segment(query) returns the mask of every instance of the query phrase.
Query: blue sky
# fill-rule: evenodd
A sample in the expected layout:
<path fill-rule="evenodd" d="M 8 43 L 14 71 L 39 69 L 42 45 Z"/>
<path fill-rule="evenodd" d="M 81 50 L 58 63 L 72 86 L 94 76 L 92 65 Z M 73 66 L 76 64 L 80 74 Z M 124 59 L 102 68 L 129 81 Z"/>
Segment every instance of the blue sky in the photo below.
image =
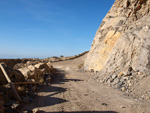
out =
<path fill-rule="evenodd" d="M 115 0 L 0 0 L 0 58 L 44 58 L 54 56 L 61 56 L 59 55 L 70 56 L 75 55 L 85 51 L 89 50 L 94 37 L 97 30 L 102 20 L 110 9 Z"/>

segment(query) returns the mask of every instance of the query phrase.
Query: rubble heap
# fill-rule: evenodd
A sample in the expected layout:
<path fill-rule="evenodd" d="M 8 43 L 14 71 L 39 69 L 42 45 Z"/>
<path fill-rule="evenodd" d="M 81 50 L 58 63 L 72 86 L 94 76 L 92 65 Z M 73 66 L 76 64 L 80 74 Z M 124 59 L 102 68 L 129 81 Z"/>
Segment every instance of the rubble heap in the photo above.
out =
<path fill-rule="evenodd" d="M 18 113 L 17 110 L 21 104 L 31 102 L 36 96 L 34 93 L 35 90 L 40 86 L 46 82 L 49 83 L 51 83 L 52 79 L 55 77 L 55 73 L 56 71 L 53 67 L 50 62 L 44 62 L 37 60 L 30 60 L 28 61 L 23 63 L 19 63 L 17 64 L 13 67 L 7 66 L 6 64 L 2 63 L 0 65 L 0 113 L 9 113 L 13 112 Z M 46 75 L 46 79 L 45 77 Z M 46 81 L 47 80 L 49 81 Z"/>
<path fill-rule="evenodd" d="M 45 73 L 49 74 L 53 79 L 55 71 L 52 66 L 50 62 L 44 63 L 45 62 L 33 61 L 28 61 L 28 62 L 24 64 L 20 63 L 17 64 L 13 67 L 18 70 L 23 74 L 26 79 L 34 79 L 36 83 L 37 82 L 43 82 L 43 78 L 44 74 L 47 74 Z"/>

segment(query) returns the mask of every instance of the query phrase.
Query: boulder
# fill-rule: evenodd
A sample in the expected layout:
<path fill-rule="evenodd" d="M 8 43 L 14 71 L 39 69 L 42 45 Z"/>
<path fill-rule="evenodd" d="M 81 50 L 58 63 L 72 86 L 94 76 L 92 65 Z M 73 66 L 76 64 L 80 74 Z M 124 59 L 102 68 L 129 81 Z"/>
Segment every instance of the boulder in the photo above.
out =
<path fill-rule="evenodd" d="M 33 61 L 35 62 L 29 61 L 27 63 L 22 65 L 23 66 L 20 66 L 22 68 L 17 69 L 25 76 L 26 79 L 34 79 L 36 83 L 37 82 L 44 82 L 43 78 L 46 73 L 50 75 L 53 75 L 54 71 L 53 67 L 50 62 L 45 63 L 41 62 L 38 61 L 38 62 Z M 16 66 L 14 67 L 20 67 L 18 66 Z"/>
<path fill-rule="evenodd" d="M 12 68 L 14 67 L 14 65 L 18 64 L 16 63 L 21 63 L 23 61 L 20 59 L 0 59 L 0 63 L 4 63 L 8 66 Z"/>
<path fill-rule="evenodd" d="M 10 67 L 5 64 L 4 65 L 3 64 L 4 68 L 6 71 L 8 75 L 12 82 L 24 82 L 25 80 L 25 78 L 23 74 L 18 70 L 14 69 Z M 3 85 L 8 83 L 1 69 L 0 70 L 0 85 Z"/>

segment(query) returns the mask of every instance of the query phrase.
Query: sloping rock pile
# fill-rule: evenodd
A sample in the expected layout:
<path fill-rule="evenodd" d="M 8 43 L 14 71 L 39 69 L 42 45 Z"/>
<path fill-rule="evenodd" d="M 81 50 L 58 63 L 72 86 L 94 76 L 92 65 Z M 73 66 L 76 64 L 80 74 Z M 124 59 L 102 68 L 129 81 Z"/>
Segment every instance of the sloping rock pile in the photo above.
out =
<path fill-rule="evenodd" d="M 15 64 L 16 65 L 18 63 L 20 63 L 24 60 L 18 59 L 0 59 L 0 62 L 2 62 L 6 64 L 8 66 L 13 68 Z"/>
<path fill-rule="evenodd" d="M 28 61 L 27 63 L 23 64 L 21 63 L 20 65 L 20 63 L 15 65 L 14 68 L 19 70 L 24 76 L 26 79 L 33 79 L 37 82 L 41 82 L 43 81 L 43 77 L 46 73 L 52 77 L 53 79 L 55 71 L 50 62 L 44 63 L 45 62 L 33 61 Z"/>
<path fill-rule="evenodd" d="M 54 80 L 56 71 L 53 67 L 50 62 L 43 62 L 39 60 L 30 60 L 28 61 L 23 62 L 25 63 L 20 63 L 16 64 L 13 68 L 6 65 L 7 64 L 2 64 L 2 65 L 5 70 L 7 75 L 11 82 L 9 82 L 1 68 L 0 69 L 0 113 L 8 113 L 6 112 L 13 113 L 18 113 L 17 110 L 21 104 L 26 103 L 26 104 L 33 101 L 32 100 L 37 96 L 34 93 L 34 92 L 38 87 L 40 85 L 44 84 L 45 82 L 50 84 L 53 78 Z M 18 92 L 17 93 L 21 99 L 21 101 L 16 98 L 14 91 Z M 11 88 L 15 87 L 14 88 L 14 89 Z M 46 75 L 46 79 L 45 77 Z"/>
<path fill-rule="evenodd" d="M 10 78 L 12 82 L 17 82 L 17 81 L 21 82 L 25 82 L 25 79 L 23 74 L 18 70 L 14 69 L 10 67 L 5 64 L 3 65 L 6 71 L 9 76 L 9 78 Z M 3 74 L 2 70 L 0 68 L 0 85 L 3 85 L 8 83 L 6 79 Z"/>

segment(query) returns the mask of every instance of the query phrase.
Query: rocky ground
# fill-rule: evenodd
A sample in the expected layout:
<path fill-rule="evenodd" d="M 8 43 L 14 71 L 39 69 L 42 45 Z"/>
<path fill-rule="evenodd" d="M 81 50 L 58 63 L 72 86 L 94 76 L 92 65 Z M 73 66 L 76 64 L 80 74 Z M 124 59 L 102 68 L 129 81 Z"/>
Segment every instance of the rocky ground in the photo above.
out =
<path fill-rule="evenodd" d="M 95 81 L 97 80 L 93 74 L 95 73 L 78 71 L 78 69 L 82 67 L 81 66 L 86 56 L 85 54 L 84 56 L 71 60 L 56 62 L 55 61 L 52 65 L 60 72 L 58 73 L 57 71 L 57 79 L 49 86 L 43 86 L 41 90 L 39 91 L 38 92 L 38 96 L 35 101 L 27 105 L 23 106 L 22 111 L 30 111 L 28 110 L 38 111 L 42 113 L 59 113 L 63 112 L 68 113 L 72 113 L 74 112 L 79 113 L 83 112 L 88 113 L 93 113 L 91 112 L 98 113 L 149 113 L 150 111 L 150 107 L 149 109 L 150 104 L 148 102 L 139 100 L 140 99 L 136 99 L 129 95 L 124 95 L 124 93 L 116 89 L 112 88 L 105 84 Z"/>
<path fill-rule="evenodd" d="M 41 85 L 48 84 L 55 78 L 55 74 L 56 70 L 53 67 L 50 62 L 37 59 L 1 59 L 0 62 L 0 113 L 18 113 L 17 111 L 22 105 L 27 104 L 31 102 L 35 99 L 36 95 L 34 92 L 38 89 L 39 89 Z"/>

